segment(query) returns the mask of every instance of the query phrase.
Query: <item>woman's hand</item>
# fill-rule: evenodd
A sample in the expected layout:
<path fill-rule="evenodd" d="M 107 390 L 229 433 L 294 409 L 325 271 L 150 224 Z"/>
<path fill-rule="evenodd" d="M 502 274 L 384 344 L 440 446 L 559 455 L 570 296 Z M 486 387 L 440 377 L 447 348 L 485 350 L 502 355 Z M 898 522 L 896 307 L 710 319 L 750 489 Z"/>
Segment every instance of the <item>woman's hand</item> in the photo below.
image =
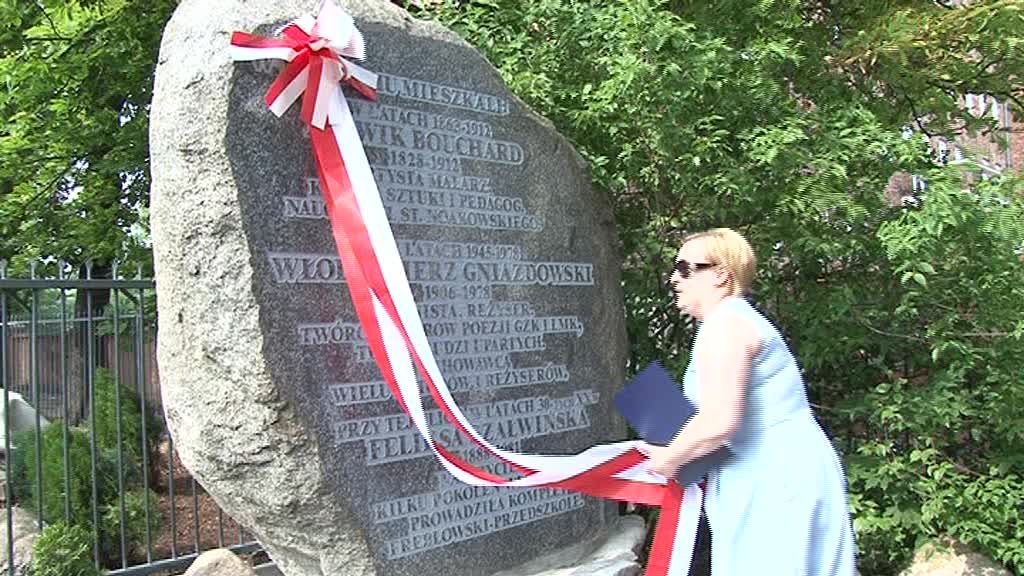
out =
<path fill-rule="evenodd" d="M 638 446 L 638 450 L 649 458 L 648 469 L 668 478 L 674 477 L 681 465 L 673 450 L 669 447 L 659 446 L 643 443 Z"/>

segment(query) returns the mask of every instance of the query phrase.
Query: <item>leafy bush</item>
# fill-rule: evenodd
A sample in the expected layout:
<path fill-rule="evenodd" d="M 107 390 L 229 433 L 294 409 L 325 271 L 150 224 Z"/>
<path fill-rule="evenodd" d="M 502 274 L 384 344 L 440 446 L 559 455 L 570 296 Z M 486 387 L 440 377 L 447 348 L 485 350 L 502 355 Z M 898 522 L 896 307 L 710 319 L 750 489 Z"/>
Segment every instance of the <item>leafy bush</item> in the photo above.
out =
<path fill-rule="evenodd" d="M 147 492 L 140 488 L 126 492 L 124 496 L 124 508 L 126 553 L 130 559 L 136 553 L 142 553 L 142 544 L 145 540 L 146 530 L 146 518 Z M 121 529 L 121 513 L 120 500 L 115 496 L 105 508 L 101 520 L 101 547 L 111 560 L 119 560 Z M 154 492 L 148 491 L 149 532 L 154 539 L 160 527 L 160 521 L 157 496 Z"/>
<path fill-rule="evenodd" d="M 1024 400 L 1018 359 L 1024 357 L 1024 322 L 1019 313 L 1024 299 L 1023 268 L 1015 252 L 1024 237 L 1024 213 L 1019 196 L 1004 182 L 979 182 L 967 190 L 954 175 L 935 171 L 924 204 L 880 225 L 878 235 L 891 271 L 891 313 L 867 321 L 874 332 L 884 332 L 873 347 L 881 373 L 860 398 L 847 398 L 847 413 L 865 426 L 848 458 L 851 483 L 851 502 L 857 514 L 857 531 L 866 544 L 867 558 L 883 565 L 892 553 L 890 540 L 912 545 L 938 535 L 950 535 L 987 552 L 1010 567 L 1024 568 L 1024 541 L 1019 527 L 1024 525 L 1024 457 L 1018 447 L 1023 435 L 1019 407 Z"/>
<path fill-rule="evenodd" d="M 28 477 L 29 491 L 26 503 L 29 510 L 35 510 L 42 500 L 45 521 L 65 520 L 65 511 L 70 510 L 70 523 L 78 525 L 92 525 L 92 478 L 93 472 L 89 432 L 74 428 L 68 430 L 68 457 L 67 476 L 65 472 L 64 431 L 61 421 L 55 421 L 43 431 L 41 457 L 36 454 L 34 441 L 25 452 L 25 466 Z M 116 494 L 117 486 L 112 463 L 98 456 L 96 469 L 97 487 L 97 496 L 101 504 L 112 495 Z M 37 457 L 41 461 L 42 483 L 38 482 L 35 472 Z M 69 478 L 70 486 L 65 483 Z"/>
<path fill-rule="evenodd" d="M 121 441 L 122 484 L 126 491 L 124 499 L 126 544 L 130 554 L 145 538 L 145 498 L 141 489 L 143 469 L 142 464 L 143 437 L 137 395 L 123 387 L 120 392 L 121 414 L 120 437 L 117 428 L 117 389 L 108 371 L 98 368 L 94 382 L 95 387 L 96 497 L 100 539 L 101 560 L 119 561 L 121 546 L 121 519 L 118 478 L 118 437 Z M 92 437 L 89 429 L 71 428 L 67 431 L 67 467 L 64 452 L 64 423 L 55 420 L 41 432 L 41 452 L 36 450 L 35 430 L 12 436 L 12 494 L 21 501 L 26 509 L 35 512 L 41 501 L 45 522 L 61 521 L 93 533 L 93 488 Z M 154 447 L 160 421 L 150 417 L 147 427 L 150 432 L 145 439 L 145 450 Z M 149 501 L 151 533 L 160 527 L 156 499 L 150 492 Z M 36 474 L 37 463 L 41 466 L 42 480 L 41 484 Z"/>
<path fill-rule="evenodd" d="M 117 387 L 109 370 L 98 368 L 94 376 L 95 397 L 94 406 L 97 444 L 107 459 L 116 463 L 120 447 L 126 484 L 139 486 L 142 482 L 143 466 L 142 454 L 144 449 L 150 453 L 155 446 L 161 429 L 161 419 L 154 413 L 148 413 L 146 421 L 147 432 L 143 438 L 139 397 L 135 390 L 123 386 Z M 118 408 L 120 404 L 120 432 L 118 428 Z"/>
<path fill-rule="evenodd" d="M 18 433 L 12 434 L 10 443 L 11 449 L 8 455 L 10 464 L 10 476 L 7 487 L 10 497 L 16 501 L 27 501 L 30 497 L 30 485 L 29 470 L 26 462 L 28 451 L 35 449 L 35 430 L 27 430 Z"/>
<path fill-rule="evenodd" d="M 58 522 L 45 527 L 34 544 L 31 571 L 32 576 L 98 576 L 102 573 L 95 567 L 93 560 L 93 540 L 90 532 L 82 527 Z"/>

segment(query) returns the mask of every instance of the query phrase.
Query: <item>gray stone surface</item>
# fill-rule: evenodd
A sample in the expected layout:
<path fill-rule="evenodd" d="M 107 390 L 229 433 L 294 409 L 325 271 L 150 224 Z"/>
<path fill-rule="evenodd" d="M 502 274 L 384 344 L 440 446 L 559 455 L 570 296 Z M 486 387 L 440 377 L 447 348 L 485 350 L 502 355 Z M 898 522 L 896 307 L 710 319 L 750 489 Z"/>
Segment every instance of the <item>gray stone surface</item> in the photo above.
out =
<path fill-rule="evenodd" d="M 184 574 L 184 576 L 256 576 L 254 569 L 230 551 L 225 549 L 215 549 L 203 553 L 196 558 Z"/>
<path fill-rule="evenodd" d="M 12 391 L 7 391 L 8 401 L 6 408 L 0 400 L 0 455 L 7 447 L 6 434 L 9 433 L 12 437 L 19 432 L 36 429 L 37 410 L 23 398 L 22 394 Z M 49 426 L 49 421 L 42 415 L 38 415 L 41 427 Z M 0 395 L 4 390 L 0 388 Z"/>
<path fill-rule="evenodd" d="M 364 348 L 320 203 L 310 145 L 296 107 L 280 120 L 267 110 L 262 97 L 281 66 L 230 62 L 226 45 L 233 29 L 269 34 L 279 25 L 314 8 L 315 2 L 269 0 L 212 2 L 184 0 L 166 29 L 158 65 L 151 123 L 152 221 L 161 325 L 159 352 L 165 411 L 182 460 L 230 515 L 254 531 L 284 574 L 485 575 L 602 535 L 615 516 L 615 505 L 572 494 L 474 489 L 453 483 L 409 428 Z M 441 369 L 470 420 L 494 443 L 527 452 L 570 453 L 624 436 L 626 428 L 611 406 L 611 394 L 624 381 L 625 339 L 616 241 L 610 208 L 590 187 L 582 160 L 561 136 L 508 92 L 496 72 L 477 52 L 438 25 L 416 21 L 387 2 L 347 2 L 367 40 L 367 68 L 382 74 L 378 103 L 349 97 Z M 565 285 L 543 279 L 564 275 Z M 435 426 L 444 442 L 449 430 Z"/>
<path fill-rule="evenodd" d="M 911 566 L 902 572 L 899 576 L 1011 576 L 1011 572 L 996 562 L 972 550 L 961 542 L 947 538 L 937 542 L 926 543 L 916 550 Z"/>
<path fill-rule="evenodd" d="M 38 525 L 34 516 L 16 505 L 11 509 L 14 556 L 14 576 L 28 576 L 32 558 L 32 550 L 39 533 Z M 7 509 L 1 509 L 0 514 L 0 566 L 6 571 L 9 566 L 10 558 L 8 546 Z"/>
<path fill-rule="evenodd" d="M 576 544 L 495 574 L 490 576 L 634 576 L 643 572 L 638 560 L 638 554 L 643 546 L 647 533 L 647 528 L 643 519 L 635 514 L 621 517 L 611 524 L 606 534 L 594 539 Z M 256 567 L 256 573 L 260 576 L 281 576 L 281 572 L 272 563 Z"/>
<path fill-rule="evenodd" d="M 258 576 L 283 576 L 283 574 L 277 566 L 272 562 L 268 562 L 263 564 L 259 565 L 254 568 L 255 571 Z"/>
<path fill-rule="evenodd" d="M 648 529 L 642 517 L 635 515 L 621 516 L 611 525 L 608 534 L 547 555 L 507 570 L 496 573 L 492 576 L 634 576 L 641 573 L 642 569 L 638 562 L 638 554 L 643 546 Z"/>

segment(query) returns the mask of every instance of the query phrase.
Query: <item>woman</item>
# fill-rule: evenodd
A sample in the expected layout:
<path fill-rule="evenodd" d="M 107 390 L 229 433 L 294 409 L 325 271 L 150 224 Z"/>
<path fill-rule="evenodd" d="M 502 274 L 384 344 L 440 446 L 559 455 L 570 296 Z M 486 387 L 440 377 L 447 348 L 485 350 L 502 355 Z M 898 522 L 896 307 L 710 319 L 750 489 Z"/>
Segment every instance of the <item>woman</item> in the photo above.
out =
<path fill-rule="evenodd" d="M 684 394 L 700 408 L 667 447 L 644 445 L 652 469 L 671 478 L 680 466 L 727 444 L 735 455 L 709 476 L 704 504 L 712 535 L 711 576 L 853 576 L 855 572 L 855 549 L 846 498 L 844 474 L 837 455 L 811 413 L 799 368 L 778 331 L 743 298 L 754 279 L 756 260 L 748 241 L 731 229 L 717 229 L 687 236 L 678 252 L 670 280 L 678 308 L 701 322 L 684 379 Z"/>

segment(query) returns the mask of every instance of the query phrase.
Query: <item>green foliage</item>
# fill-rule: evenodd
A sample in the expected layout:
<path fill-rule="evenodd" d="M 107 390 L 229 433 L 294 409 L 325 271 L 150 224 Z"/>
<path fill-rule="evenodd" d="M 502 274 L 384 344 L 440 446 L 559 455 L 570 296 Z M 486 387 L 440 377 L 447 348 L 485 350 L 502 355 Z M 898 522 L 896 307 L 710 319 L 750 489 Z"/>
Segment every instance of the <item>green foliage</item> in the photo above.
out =
<path fill-rule="evenodd" d="M 962 109 L 962 93 L 995 95 L 1021 115 L 1019 78 L 1024 77 L 1024 1 L 980 1 L 959 9 L 921 2 L 856 2 L 621 0 L 614 2 L 480 0 L 436 3 L 417 13 L 450 25 L 491 60 L 514 91 L 566 135 L 589 162 L 597 188 L 611 200 L 618 222 L 633 369 L 656 357 L 681 368 L 694 330 L 673 308 L 665 282 L 680 233 L 725 225 L 739 230 L 751 240 L 760 258 L 754 301 L 782 327 L 801 362 L 811 399 L 845 455 L 862 574 L 897 574 L 917 542 L 942 534 L 960 538 L 1019 573 L 1024 567 L 1024 539 L 1019 502 L 1024 501 L 1024 462 L 1017 448 L 1024 433 L 1024 383 L 1019 382 L 1024 298 L 1024 205 L 1020 178 L 1010 174 L 984 181 L 966 177 L 973 165 L 938 166 L 920 136 L 904 137 L 907 125 L 932 134 L 981 134 L 999 140 L 994 121 Z M 917 174 L 929 182 L 925 192 L 903 191 L 914 200 L 900 207 L 885 195 L 892 174 Z"/>
<path fill-rule="evenodd" d="M 11 435 L 10 443 L 11 449 L 8 455 L 10 470 L 10 476 L 7 487 L 8 494 L 16 501 L 23 501 L 30 498 L 31 490 L 27 460 L 28 450 L 34 450 L 35 440 L 35 430 L 26 430 Z"/>
<path fill-rule="evenodd" d="M 147 432 L 143 438 L 142 423 L 139 399 L 136 391 L 127 387 L 116 385 L 110 371 L 99 367 L 95 372 L 94 377 L 95 397 L 94 402 L 97 444 L 107 460 L 117 462 L 121 451 L 120 457 L 126 476 L 125 481 L 130 484 L 141 484 L 143 471 L 142 453 L 144 449 L 149 452 L 154 448 L 160 431 L 160 420 L 153 414 L 147 414 Z M 120 414 L 120 426 L 118 426 L 118 410 Z"/>
<path fill-rule="evenodd" d="M 486 54 L 515 92 L 571 139 L 590 165 L 596 185 L 614 206 L 620 238 L 633 368 L 657 357 L 682 367 L 694 329 L 673 310 L 664 282 L 679 233 L 716 226 L 731 226 L 748 235 L 761 258 L 755 300 L 784 329 L 801 361 L 812 400 L 844 451 L 863 574 L 896 574 L 917 542 L 942 533 L 965 540 L 1020 573 L 1024 567 L 1022 439 L 1024 386 L 1017 378 L 1021 356 L 1024 217 L 1020 179 L 1008 176 L 964 184 L 962 167 L 936 167 L 921 139 L 901 136 L 906 124 L 930 135 L 966 133 L 1001 139 L 991 115 L 965 112 L 960 98 L 965 93 L 988 94 L 1011 103 L 1019 118 L 1024 62 L 1023 0 L 977 0 L 959 9 L 950 2 L 745 0 L 591 0 L 448 0 L 417 12 L 450 25 Z M 0 110 L 7 121 L 0 133 L 0 258 L 14 257 L 16 268 L 33 256 L 149 260 L 146 244 L 148 102 L 159 34 L 176 0 L 157 0 L 142 10 L 125 0 L 0 2 Z M 926 177 L 929 187 L 907 206 L 892 206 L 882 192 L 897 171 Z M 117 417 L 104 416 L 100 460 L 108 460 Z M 137 430 L 122 416 L 122 443 L 142 446 Z"/>
<path fill-rule="evenodd" d="M 6 120 L 0 132 L 0 258 L 13 259 L 15 267 L 23 267 L 30 257 L 58 256 L 76 264 L 87 258 L 149 263 L 148 246 L 148 111 L 160 34 L 178 0 L 156 0 L 142 5 L 124 0 L 42 0 L 30 2 L 0 2 L 0 115 Z"/>
<path fill-rule="evenodd" d="M 33 546 L 33 556 L 30 572 L 32 576 L 98 576 L 102 573 L 94 565 L 92 556 L 93 544 L 91 533 L 84 528 L 59 522 L 46 526 L 41 533 Z"/>
<path fill-rule="evenodd" d="M 67 431 L 67 461 L 64 452 L 64 428 L 60 420 L 43 429 L 41 451 L 37 453 L 33 438 L 25 455 L 25 469 L 30 489 L 26 505 L 29 510 L 36 510 L 41 500 L 45 521 L 67 520 L 76 525 L 92 525 L 92 476 L 93 472 L 89 433 L 85 430 L 72 428 Z M 101 500 L 116 492 L 116 484 L 113 478 L 110 462 L 98 460 L 96 474 L 98 496 Z M 37 458 L 41 465 L 42 474 L 41 479 L 36 474 Z M 66 512 L 70 512 L 70 518 L 66 517 Z"/>
<path fill-rule="evenodd" d="M 1024 8 L 1018 0 L 972 1 L 952 10 L 938 5 L 924 6 L 908 2 L 857 2 L 835 7 L 838 17 L 853 17 L 864 24 L 856 35 L 847 35 L 845 45 L 835 52 L 833 62 L 849 80 L 861 90 L 886 97 L 874 99 L 874 112 L 897 122 L 907 122 L 907 109 L 918 116 L 921 126 L 932 133 L 948 133 L 962 126 L 980 129 L 992 127 L 992 119 L 984 115 L 965 115 L 958 105 L 957 96 L 969 93 L 986 93 L 1002 100 L 1012 98 L 1020 107 L 1022 91 L 1019 78 L 1021 63 L 1021 32 L 1024 28 Z M 898 105 L 887 109 L 883 104 L 896 101 Z M 953 124 L 946 123 L 949 118 L 956 119 Z"/>
<path fill-rule="evenodd" d="M 96 512 L 99 519 L 100 553 L 103 560 L 118 561 L 120 557 L 122 505 L 118 490 L 124 486 L 124 519 L 125 541 L 130 550 L 137 547 L 145 535 L 146 499 L 141 487 L 143 470 L 141 456 L 144 442 L 148 451 L 155 443 L 157 429 L 151 425 L 149 435 L 143 439 L 137 398 L 132 391 L 122 388 L 120 392 L 121 413 L 120 448 L 117 424 L 118 390 L 109 372 L 100 368 L 95 373 Z M 35 512 L 41 501 L 45 522 L 61 521 L 93 532 L 93 478 L 92 435 L 88 429 L 72 428 L 67 430 L 67 452 L 65 456 L 65 429 L 62 421 L 54 421 L 42 431 L 40 452 L 36 450 L 35 431 L 28 431 L 15 436 L 16 458 L 12 460 L 12 486 L 16 487 L 15 494 L 27 509 Z M 149 507 L 151 533 L 158 529 L 157 501 L 150 492 Z M 41 483 L 36 472 L 38 462 L 41 467 Z M 120 487 L 118 481 L 118 469 L 123 470 Z"/>
<path fill-rule="evenodd" d="M 1019 192 L 1007 182 L 981 182 L 966 190 L 956 178 L 936 173 L 919 210 L 910 210 L 880 226 L 878 234 L 899 286 L 897 301 L 884 326 L 885 338 L 898 340 L 908 368 L 894 371 L 867 393 L 855 410 L 871 428 L 885 432 L 863 440 L 850 464 L 858 503 L 867 509 L 859 526 L 868 538 L 888 538 L 896 531 L 905 537 L 948 533 L 985 550 L 1011 567 L 1024 567 L 1023 510 L 1012 503 L 1024 501 L 1024 457 L 1017 447 L 1024 436 L 1018 405 L 1024 398 L 1017 358 L 1024 357 L 1024 319 L 1017 313 L 1024 298 L 1021 263 L 1015 251 L 1024 239 L 1024 207 Z"/>
<path fill-rule="evenodd" d="M 154 492 L 139 488 L 125 492 L 123 510 L 126 553 L 130 559 L 134 551 L 139 558 L 144 558 L 141 543 L 145 542 L 147 510 L 148 504 L 149 530 L 151 535 L 157 534 L 160 526 L 160 518 L 158 512 L 158 499 Z M 122 524 L 122 506 L 119 499 L 115 497 L 106 507 L 101 518 L 101 548 L 109 554 L 116 554 L 112 558 L 115 562 L 119 559 L 120 543 Z"/>

